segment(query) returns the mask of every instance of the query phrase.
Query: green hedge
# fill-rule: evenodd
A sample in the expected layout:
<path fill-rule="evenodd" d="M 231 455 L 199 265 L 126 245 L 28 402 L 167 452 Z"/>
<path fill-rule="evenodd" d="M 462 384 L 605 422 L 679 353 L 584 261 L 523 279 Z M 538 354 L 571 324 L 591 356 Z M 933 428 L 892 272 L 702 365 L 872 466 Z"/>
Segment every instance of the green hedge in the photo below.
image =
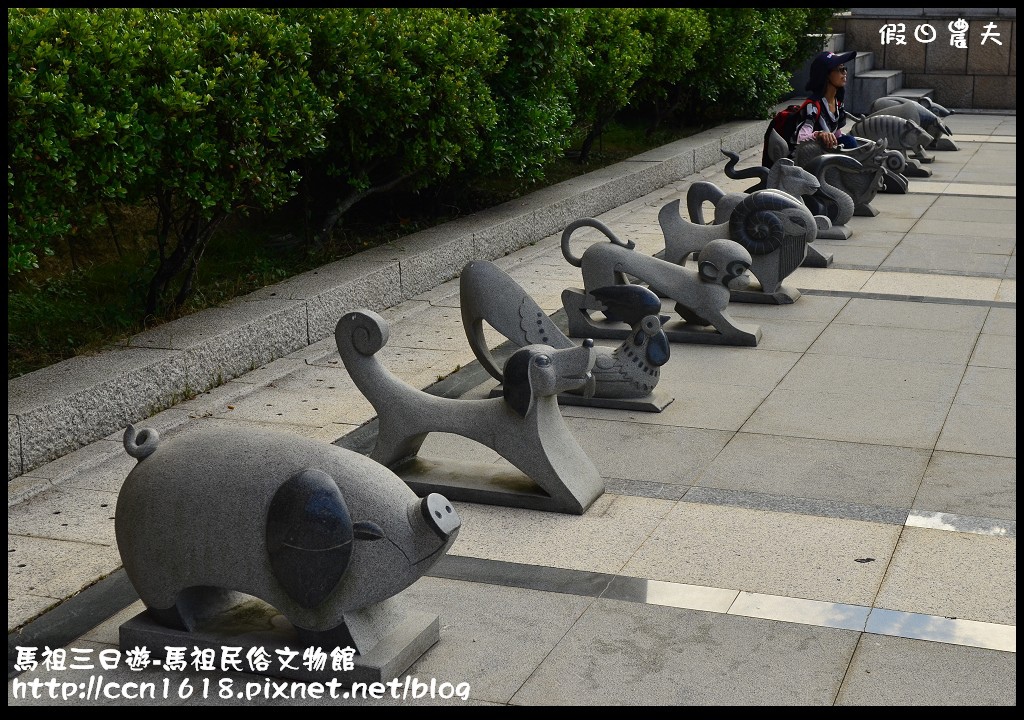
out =
<path fill-rule="evenodd" d="M 21 9 L 8 8 L 8 278 L 33 271 L 42 255 L 63 252 L 77 233 L 113 203 L 156 208 L 146 313 L 179 306 L 187 295 L 204 250 L 226 218 L 255 209 L 273 211 L 301 192 L 323 238 L 350 208 L 371 194 L 484 177 L 543 178 L 545 169 L 576 142 L 583 158 L 605 125 L 623 111 L 647 113 L 652 125 L 671 122 L 688 126 L 739 118 L 761 118 L 788 89 L 786 81 L 797 63 L 819 48 L 834 9 L 584 8 Z"/>

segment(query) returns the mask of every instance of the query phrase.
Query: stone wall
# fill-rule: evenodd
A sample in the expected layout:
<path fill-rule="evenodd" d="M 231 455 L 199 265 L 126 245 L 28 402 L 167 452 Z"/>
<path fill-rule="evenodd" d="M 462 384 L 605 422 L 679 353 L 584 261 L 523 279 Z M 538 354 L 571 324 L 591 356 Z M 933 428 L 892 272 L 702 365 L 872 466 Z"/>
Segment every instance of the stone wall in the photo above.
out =
<path fill-rule="evenodd" d="M 997 109 L 1016 109 L 1016 11 L 1012 8 L 853 8 L 833 19 L 833 32 L 844 34 L 845 49 L 874 53 L 875 69 L 903 71 L 903 86 L 909 88 L 932 88 L 934 101 L 950 108 Z M 903 24 L 905 44 L 883 43 L 882 28 L 892 23 Z M 967 23 L 966 48 L 955 47 L 951 42 L 950 24 L 960 19 Z M 934 28 L 934 41 L 923 42 L 929 35 L 926 27 L 920 41 L 914 31 L 926 24 Z"/>

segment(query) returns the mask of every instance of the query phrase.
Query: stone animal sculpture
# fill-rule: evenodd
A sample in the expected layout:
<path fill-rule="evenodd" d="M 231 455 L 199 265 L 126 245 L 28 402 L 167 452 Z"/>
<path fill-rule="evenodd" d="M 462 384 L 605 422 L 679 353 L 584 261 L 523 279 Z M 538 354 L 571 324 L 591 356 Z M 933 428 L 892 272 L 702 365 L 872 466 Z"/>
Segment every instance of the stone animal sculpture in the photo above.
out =
<path fill-rule="evenodd" d="M 852 233 L 846 225 L 854 215 L 855 205 L 853 198 L 840 186 L 833 183 L 830 176 L 831 171 L 855 174 L 864 173 L 864 168 L 861 163 L 848 155 L 829 153 L 817 156 L 808 162 L 805 169 L 817 179 L 820 186 L 817 192 L 803 198 L 805 203 L 814 214 L 828 217 L 832 225 L 823 232 L 819 229 L 818 237 L 832 239 L 848 239 Z"/>
<path fill-rule="evenodd" d="M 839 187 L 854 201 L 854 216 L 875 217 L 879 212 L 870 204 L 877 194 L 889 185 L 893 187 L 892 192 L 899 192 L 895 188 L 901 188 L 905 195 L 909 186 L 909 181 L 902 173 L 906 163 L 902 153 L 887 148 L 887 140 L 874 141 L 858 137 L 858 147 L 849 149 L 843 148 L 828 153 L 819 142 L 809 141 L 798 144 L 793 152 L 792 159 L 798 166 L 807 167 L 819 157 L 826 155 L 849 156 L 860 163 L 860 168 L 828 164 L 821 168 L 822 175 L 829 184 Z"/>
<path fill-rule="evenodd" d="M 960 150 L 951 138 L 953 133 L 948 126 L 942 121 L 941 116 L 923 103 L 911 99 L 898 96 L 885 96 L 875 100 L 870 107 L 869 115 L 888 114 L 915 120 L 934 138 L 928 147 L 935 150 L 950 150 L 955 151 Z M 950 111 L 945 111 L 948 116 Z"/>
<path fill-rule="evenodd" d="M 562 294 L 563 305 L 567 313 L 570 335 L 617 339 L 628 337 L 632 329 L 616 326 L 614 317 L 608 319 L 613 323 L 607 326 L 590 322 L 590 312 L 601 309 L 602 303 L 594 298 L 593 292 L 610 286 L 630 284 L 630 277 L 646 284 L 655 294 L 675 301 L 674 308 L 684 323 L 663 323 L 663 329 L 671 342 L 756 346 L 762 334 L 759 327 L 744 327 L 736 324 L 727 312 L 732 283 L 741 282 L 752 261 L 750 253 L 739 244 L 727 239 L 710 239 L 699 248 L 695 269 L 635 251 L 633 241 L 623 241 L 602 222 L 593 218 L 582 218 L 568 225 L 562 233 L 561 242 L 563 257 L 574 266 L 582 269 L 584 289 L 567 288 Z M 570 244 L 572 234 L 581 227 L 591 227 L 600 231 L 609 241 L 590 244 L 578 258 L 573 254 Z"/>
<path fill-rule="evenodd" d="M 404 619 L 393 597 L 428 571 L 452 545 L 460 529 L 459 515 L 444 496 L 433 494 L 419 499 L 392 471 L 358 453 L 322 442 L 273 430 L 210 428 L 180 438 L 160 439 L 157 431 L 128 426 L 123 439 L 126 452 L 139 461 L 125 479 L 117 500 L 115 534 L 126 574 L 153 618 L 164 627 L 193 632 L 200 618 L 231 607 L 247 594 L 268 602 L 293 624 L 303 644 L 343 647 L 353 642 L 360 655 L 371 649 Z"/>
<path fill-rule="evenodd" d="M 945 108 L 945 107 L 928 97 L 922 97 L 917 101 L 923 106 L 936 114 L 938 117 L 943 118 L 956 113 L 954 110 Z"/>
<path fill-rule="evenodd" d="M 800 168 L 794 168 L 794 163 L 790 162 L 779 165 L 779 161 L 787 159 L 788 146 L 780 135 L 774 130 L 770 134 L 772 141 L 769 145 L 769 153 L 773 163 L 771 168 L 759 166 L 737 170 L 736 167 L 740 159 L 739 155 L 733 151 L 721 150 L 728 159 L 724 169 L 727 176 L 732 179 L 758 178 L 759 182 L 743 191 L 749 193 L 764 189 L 781 189 L 798 197 L 816 190 L 816 185 L 812 190 L 809 186 L 817 180 L 800 172 Z M 781 143 L 781 149 L 773 142 Z M 795 191 L 806 190 L 806 192 L 793 192 Z"/>
<path fill-rule="evenodd" d="M 906 164 L 904 174 L 910 177 L 930 177 L 932 173 L 930 169 L 922 168 L 908 155 L 912 152 L 922 162 L 929 163 L 934 161 L 934 157 L 927 154 L 924 148 L 932 142 L 932 136 L 914 120 L 901 118 L 894 115 L 873 115 L 857 119 L 850 130 L 853 135 L 876 141 L 886 138 L 888 148 L 900 151 L 904 156 Z"/>
<path fill-rule="evenodd" d="M 857 136 L 858 148 L 838 148 L 828 151 L 817 141 L 806 141 L 795 146 L 790 156 L 798 166 L 806 168 L 813 159 L 823 154 L 834 154 L 848 156 L 858 161 L 867 168 L 866 172 L 873 172 L 880 164 L 882 168 L 882 183 L 880 190 L 887 192 L 905 194 L 908 189 L 908 180 L 902 173 L 907 163 L 905 153 L 887 148 L 887 139 L 883 138 L 877 141 Z M 790 153 L 789 146 L 776 131 L 769 132 L 767 153 L 774 162 Z M 845 182 L 837 182 L 836 185 L 843 188 L 855 201 L 855 214 L 862 214 L 857 211 L 857 201 L 853 192 L 846 190 L 847 186 Z M 848 182 L 851 178 L 851 173 L 844 173 Z M 884 159 L 877 158 L 878 153 L 884 153 Z M 870 216 L 875 216 L 878 212 L 865 212 Z M 753 172 L 748 169 L 740 172 L 747 173 Z M 729 173 L 728 164 L 725 171 Z"/>
<path fill-rule="evenodd" d="M 760 282 L 761 290 L 735 290 L 731 297 L 733 301 L 784 304 L 795 302 L 800 292 L 782 286 L 782 281 L 802 264 L 807 254 L 807 246 L 817 238 L 817 220 L 803 202 L 790 194 L 777 190 L 762 190 L 750 194 L 739 203 L 728 217 L 728 237 L 743 246 L 753 257 L 749 272 Z M 717 225 L 698 225 L 681 218 L 678 199 L 664 206 L 659 213 L 659 221 L 665 240 L 664 260 L 682 264 L 692 253 L 697 252 L 712 238 L 721 235 L 724 227 Z"/>
<path fill-rule="evenodd" d="M 726 176 L 735 179 L 742 179 L 750 177 L 761 177 L 761 182 L 741 193 L 725 193 L 712 183 L 705 181 L 698 181 L 691 184 L 687 192 L 687 208 L 691 222 L 705 224 L 702 207 L 705 201 L 711 202 L 715 209 L 713 224 L 720 224 L 726 221 L 732 210 L 746 195 L 761 189 L 775 189 L 784 191 L 798 198 L 815 193 L 820 187 L 818 180 L 804 169 L 796 165 L 793 160 L 783 157 L 776 160 L 770 169 L 761 166 L 740 171 L 734 169 L 740 158 L 735 152 L 722 150 L 723 154 L 729 159 L 725 167 Z"/>
<path fill-rule="evenodd" d="M 396 377 L 381 363 L 376 353 L 388 343 L 389 326 L 381 316 L 366 308 L 344 314 L 336 325 L 335 337 L 340 356 L 353 381 L 378 412 L 379 430 L 370 458 L 400 473 L 413 464 L 426 436 L 432 432 L 449 433 L 468 438 L 495 450 L 533 482 L 528 490 L 516 492 L 453 484 L 445 494 L 450 498 L 568 513 L 581 514 L 605 491 L 602 478 L 567 427 L 558 407 L 557 394 L 590 385 L 595 358 L 592 339 L 581 346 L 559 350 L 544 344 L 529 345 L 514 352 L 503 368 L 503 398 L 463 399 L 441 397 L 416 389 Z M 429 484 L 404 478 L 417 493 L 429 489 Z"/>
<path fill-rule="evenodd" d="M 591 294 L 598 300 L 605 316 L 630 325 L 630 335 L 617 348 L 594 346 L 595 361 L 592 371 L 592 382 L 586 387 L 568 391 L 573 395 L 587 394 L 598 399 L 645 398 L 653 392 L 660 378 L 660 368 L 670 357 L 669 341 L 662 328 L 661 301 L 655 293 L 640 285 L 630 284 L 597 288 Z M 464 266 L 460 276 L 460 305 L 463 322 L 473 353 L 490 375 L 500 382 L 504 381 L 502 370 L 487 344 L 484 334 L 485 321 L 518 347 L 547 344 L 556 349 L 573 348 L 577 346 L 509 275 L 489 261 L 471 261 Z"/>
<path fill-rule="evenodd" d="M 767 189 L 778 189 L 802 200 L 812 211 L 818 224 L 818 238 L 830 238 L 838 235 L 844 239 L 849 238 L 849 231 L 844 228 L 837 228 L 836 234 L 832 232 L 832 221 L 824 211 L 829 210 L 821 200 L 815 199 L 821 188 L 820 180 L 806 170 L 797 166 L 790 158 L 779 158 L 773 164 L 770 170 L 762 166 L 760 170 L 765 170 Z M 704 224 L 703 209 L 704 202 L 710 202 L 715 209 L 713 224 L 719 225 L 727 222 L 732 211 L 751 191 L 743 193 L 726 193 L 709 181 L 697 181 L 688 186 L 686 198 L 687 208 L 691 223 Z M 822 253 L 812 246 L 808 246 L 808 252 L 802 264 L 811 267 L 829 267 L 833 257 Z M 726 172 L 738 162 L 739 156 L 729 151 L 722 151 L 729 159 Z M 823 212 L 817 212 L 814 208 L 819 208 Z"/>

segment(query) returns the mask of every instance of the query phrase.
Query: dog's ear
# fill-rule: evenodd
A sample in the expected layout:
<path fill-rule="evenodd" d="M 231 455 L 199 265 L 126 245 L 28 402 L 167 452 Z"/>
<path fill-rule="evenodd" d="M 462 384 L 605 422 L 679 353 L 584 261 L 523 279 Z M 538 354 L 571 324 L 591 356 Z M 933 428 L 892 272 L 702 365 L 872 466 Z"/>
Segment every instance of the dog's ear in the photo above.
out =
<path fill-rule="evenodd" d="M 530 375 L 530 364 L 534 355 L 533 351 L 527 348 L 522 348 L 514 353 L 505 364 L 503 372 L 503 395 L 506 402 L 514 411 L 522 417 L 527 415 L 533 403 L 533 390 Z"/>

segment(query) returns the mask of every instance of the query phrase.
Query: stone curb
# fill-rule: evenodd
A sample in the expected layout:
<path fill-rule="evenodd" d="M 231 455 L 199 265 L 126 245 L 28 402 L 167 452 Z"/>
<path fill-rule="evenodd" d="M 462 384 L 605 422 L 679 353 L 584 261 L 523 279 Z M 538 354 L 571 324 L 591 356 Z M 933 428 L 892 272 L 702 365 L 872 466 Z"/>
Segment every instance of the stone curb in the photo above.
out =
<path fill-rule="evenodd" d="M 576 219 L 596 216 L 723 161 L 722 149 L 740 152 L 761 144 L 766 120 L 730 122 L 490 209 L 400 239 L 262 289 L 228 303 L 154 328 L 96 355 L 76 357 L 14 379 L 8 382 L 8 451 L 9 481 L 181 402 L 332 335 L 338 317 L 358 306 L 380 311 L 421 294 L 457 276 L 468 260 L 497 259 L 559 231 Z"/>

